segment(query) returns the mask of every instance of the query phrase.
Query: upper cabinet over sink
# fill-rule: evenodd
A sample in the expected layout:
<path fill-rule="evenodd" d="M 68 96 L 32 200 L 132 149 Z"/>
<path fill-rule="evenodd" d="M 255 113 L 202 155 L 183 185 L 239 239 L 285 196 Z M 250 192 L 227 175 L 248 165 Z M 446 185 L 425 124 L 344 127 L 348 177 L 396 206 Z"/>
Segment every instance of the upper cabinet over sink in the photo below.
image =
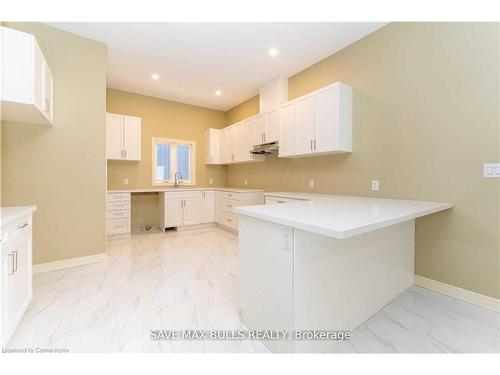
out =
<path fill-rule="evenodd" d="M 107 113 L 106 118 L 107 144 L 107 159 L 116 160 L 124 160 L 139 161 L 141 158 L 141 118 L 119 114 Z"/>
<path fill-rule="evenodd" d="M 49 125 L 53 125 L 53 76 L 50 68 L 34 36 L 27 33 L 4 27 L 0 27 L 2 49 L 1 58 L 1 74 L 2 78 L 1 95 L 1 120 L 22 123 Z"/>

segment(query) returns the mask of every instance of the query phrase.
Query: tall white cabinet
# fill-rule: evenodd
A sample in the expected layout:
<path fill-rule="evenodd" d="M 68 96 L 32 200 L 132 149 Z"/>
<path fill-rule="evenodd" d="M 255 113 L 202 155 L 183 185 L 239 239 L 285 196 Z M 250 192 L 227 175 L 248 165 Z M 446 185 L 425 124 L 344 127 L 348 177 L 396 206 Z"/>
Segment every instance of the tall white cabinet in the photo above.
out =
<path fill-rule="evenodd" d="M 107 159 L 116 160 L 128 160 L 137 161 L 141 159 L 141 118 L 137 117 L 111 113 L 106 113 L 106 120 L 107 142 Z"/>
<path fill-rule="evenodd" d="M 53 75 L 49 65 L 34 36 L 30 34 L 5 27 L 0 27 L 2 52 L 1 53 L 1 104 L 2 108 L 1 115 L 1 120 L 22 123 L 52 125 L 54 116 L 53 91 Z"/>

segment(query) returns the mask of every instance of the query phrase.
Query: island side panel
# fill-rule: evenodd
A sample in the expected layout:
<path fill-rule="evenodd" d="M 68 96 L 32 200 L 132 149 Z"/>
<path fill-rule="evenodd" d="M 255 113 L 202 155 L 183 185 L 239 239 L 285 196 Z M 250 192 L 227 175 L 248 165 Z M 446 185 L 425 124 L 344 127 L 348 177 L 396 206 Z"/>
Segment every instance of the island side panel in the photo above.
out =
<path fill-rule="evenodd" d="M 415 222 L 412 220 L 345 239 L 337 239 L 295 229 L 294 270 L 294 329 L 305 330 L 353 330 L 368 319 L 393 299 L 414 283 L 414 252 Z M 321 352 L 327 350 L 334 343 L 327 341 L 296 341 L 295 352 Z"/>
<path fill-rule="evenodd" d="M 239 266 L 240 306 L 243 323 L 250 329 L 257 330 L 293 330 L 293 228 L 245 216 L 239 215 Z M 293 352 L 293 342 L 280 340 L 282 341 L 262 341 L 273 352 Z"/>

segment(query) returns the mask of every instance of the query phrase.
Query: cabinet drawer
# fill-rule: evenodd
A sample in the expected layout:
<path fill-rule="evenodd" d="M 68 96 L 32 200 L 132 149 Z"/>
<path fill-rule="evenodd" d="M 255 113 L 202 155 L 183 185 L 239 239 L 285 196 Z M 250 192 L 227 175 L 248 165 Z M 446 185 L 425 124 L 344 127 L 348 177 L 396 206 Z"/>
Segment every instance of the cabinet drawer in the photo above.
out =
<path fill-rule="evenodd" d="M 108 235 L 119 234 L 129 233 L 130 231 L 130 220 L 131 219 L 127 218 L 126 219 L 122 219 L 108 220 L 107 225 L 107 231 Z"/>
<path fill-rule="evenodd" d="M 2 229 L 2 244 L 12 243 L 25 234 L 32 231 L 32 216 L 30 215 L 17 220 Z"/>
<path fill-rule="evenodd" d="M 243 204 L 239 201 L 231 199 L 221 199 L 221 209 L 225 211 L 232 212 L 234 207 L 237 207 L 242 205 Z"/>
<path fill-rule="evenodd" d="M 125 218 L 130 218 L 131 216 L 130 210 L 116 210 L 114 211 L 108 211 L 107 214 L 107 219 L 109 220 Z"/>
<path fill-rule="evenodd" d="M 221 198 L 226 199 L 239 200 L 237 201 L 241 200 L 241 194 L 239 193 L 230 192 L 226 191 L 223 191 L 219 194 L 221 194 Z"/>
<path fill-rule="evenodd" d="M 130 201 L 120 201 L 116 202 L 108 202 L 107 205 L 107 209 L 108 211 L 121 210 L 130 210 Z"/>
<path fill-rule="evenodd" d="M 164 193 L 165 199 L 175 199 L 194 198 L 202 198 L 202 192 L 200 191 L 175 191 L 173 192 L 166 192 Z"/>
<path fill-rule="evenodd" d="M 238 221 L 236 215 L 230 212 L 225 211 L 221 211 L 220 216 L 220 224 L 221 224 L 232 229 L 237 230 L 238 228 Z"/>
<path fill-rule="evenodd" d="M 107 200 L 108 202 L 125 201 L 130 201 L 131 197 L 130 193 L 111 193 L 107 194 Z"/>

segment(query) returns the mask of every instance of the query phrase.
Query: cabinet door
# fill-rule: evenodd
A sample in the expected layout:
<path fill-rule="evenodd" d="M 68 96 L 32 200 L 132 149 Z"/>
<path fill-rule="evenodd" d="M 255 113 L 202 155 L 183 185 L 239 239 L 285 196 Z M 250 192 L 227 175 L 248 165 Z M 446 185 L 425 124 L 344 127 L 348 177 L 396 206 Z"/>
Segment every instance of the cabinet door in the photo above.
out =
<path fill-rule="evenodd" d="M 265 137 L 266 129 L 266 118 L 265 114 L 260 114 L 262 115 L 258 115 L 253 118 L 253 131 L 252 140 L 253 138 L 252 146 L 259 145 L 265 143 L 266 143 Z"/>
<path fill-rule="evenodd" d="M 110 113 L 106 113 L 106 118 L 107 142 L 107 159 L 123 159 L 123 134 L 123 117 L 124 116 Z"/>
<path fill-rule="evenodd" d="M 183 225 L 183 199 L 171 199 L 169 198 L 164 200 L 164 226 L 165 228 L 181 226 Z"/>
<path fill-rule="evenodd" d="M 280 122 L 279 131 L 279 156 L 285 156 L 293 153 L 295 149 L 295 107 L 294 103 L 290 103 L 283 106 L 279 109 L 279 124 Z"/>
<path fill-rule="evenodd" d="M 207 223 L 214 222 L 215 222 L 215 191 L 204 191 L 203 194 L 203 222 Z"/>
<path fill-rule="evenodd" d="M 235 144 L 237 140 L 235 140 L 235 136 L 237 136 L 236 131 L 237 133 L 237 126 L 239 125 L 234 125 L 232 126 L 227 128 L 226 131 L 226 140 L 225 138 L 226 144 L 226 163 L 233 163 L 235 160 Z"/>
<path fill-rule="evenodd" d="M 339 95 L 338 86 L 334 86 L 316 93 L 315 106 L 315 113 L 316 117 L 315 126 L 315 151 L 319 152 L 333 150 L 337 149 L 339 122 Z"/>
<path fill-rule="evenodd" d="M 124 131 L 123 132 L 124 137 L 123 141 L 124 147 L 124 160 L 141 160 L 141 119 L 136 117 L 124 116 L 123 127 Z"/>
<path fill-rule="evenodd" d="M 31 247 L 31 231 L 28 234 L 9 247 L 10 261 L 11 272 L 9 274 L 10 279 L 8 283 L 7 314 L 7 318 L 9 330 L 14 329 L 24 313 L 32 297 L 32 270 Z"/>
<path fill-rule="evenodd" d="M 248 161 L 252 160 L 252 154 L 250 154 L 250 150 L 254 147 L 253 146 L 252 138 L 254 134 L 253 121 L 251 120 L 247 120 L 242 123 L 239 127 L 238 134 L 238 161 Z"/>
<path fill-rule="evenodd" d="M 203 222 L 203 198 L 184 198 L 183 201 L 183 225 L 190 225 L 199 224 Z"/>
<path fill-rule="evenodd" d="M 274 142 L 278 141 L 279 137 L 279 112 L 277 109 L 267 113 L 265 138 L 266 143 Z"/>
<path fill-rule="evenodd" d="M 295 153 L 300 154 L 305 154 L 313 152 L 314 127 L 315 118 L 314 109 L 314 95 L 309 95 L 299 99 L 295 103 L 296 114 Z"/>
<path fill-rule="evenodd" d="M 206 142 L 207 151 L 206 164 L 221 164 L 221 131 L 218 129 L 208 129 L 207 134 L 207 144 Z"/>

